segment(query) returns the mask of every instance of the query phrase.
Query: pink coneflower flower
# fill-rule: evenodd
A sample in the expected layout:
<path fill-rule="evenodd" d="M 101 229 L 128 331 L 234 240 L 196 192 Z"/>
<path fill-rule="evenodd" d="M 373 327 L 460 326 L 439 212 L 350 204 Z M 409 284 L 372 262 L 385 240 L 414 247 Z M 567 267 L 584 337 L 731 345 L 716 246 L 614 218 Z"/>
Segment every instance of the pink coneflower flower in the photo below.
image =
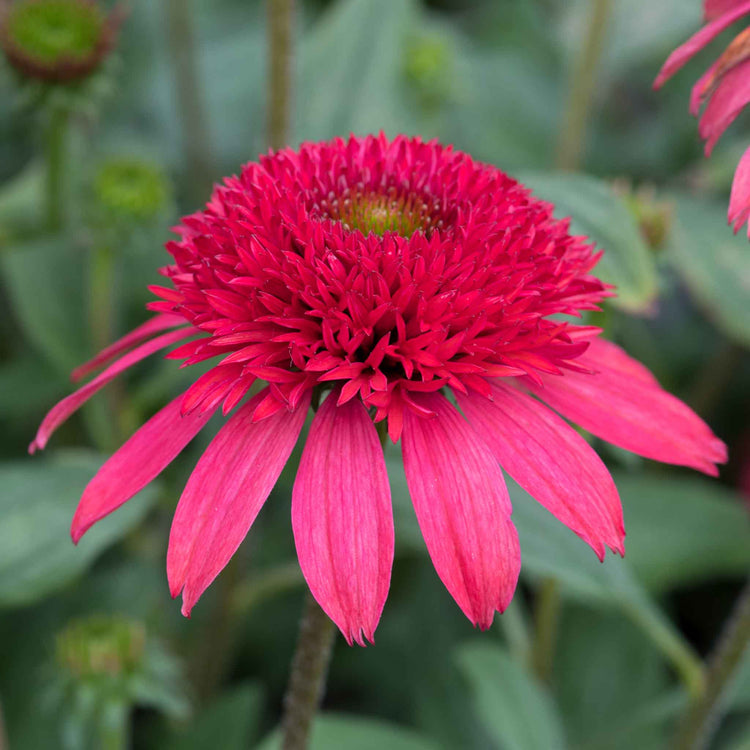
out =
<path fill-rule="evenodd" d="M 698 116 L 702 106 L 706 104 L 699 122 L 699 134 L 706 141 L 705 153 L 708 157 L 721 136 L 750 101 L 750 28 L 745 28 L 730 44 L 723 53 L 696 83 L 692 90 L 690 105 L 690 111 L 693 116 Z M 729 26 L 750 13 L 750 0 L 706 0 L 704 6 L 705 26 L 669 56 L 654 83 L 654 88 L 659 88 L 689 60 Z M 736 233 L 750 218 L 750 146 L 740 160 L 733 182 L 727 219 Z M 750 238 L 750 222 L 747 233 Z"/>
<path fill-rule="evenodd" d="M 158 314 L 74 373 L 79 377 L 114 359 L 107 369 L 52 409 L 42 423 L 31 449 L 44 447 L 53 430 L 101 387 L 144 357 L 189 338 L 166 356 L 190 364 L 219 357 L 214 367 L 137 431 L 104 465 L 85 491 L 72 524 L 73 540 L 144 487 L 175 457 L 220 406 L 229 418 L 199 461 L 177 506 L 169 541 L 167 572 L 173 597 L 181 593 L 186 616 L 241 543 L 286 463 L 312 405 L 317 405 L 293 489 L 292 523 L 300 565 L 313 595 L 350 642 L 371 640 L 388 593 L 394 546 L 391 500 L 380 436 L 401 443 L 407 481 L 420 527 L 437 573 L 469 620 L 485 629 L 512 598 L 520 568 L 520 550 L 501 467 L 603 557 L 607 548 L 623 553 L 624 527 L 617 489 L 596 452 L 553 409 L 606 440 L 650 458 L 716 473 L 715 463 L 725 460 L 725 447 L 688 407 L 662 389 L 652 375 L 615 345 L 598 339 L 601 330 L 559 319 L 592 309 L 612 291 L 590 273 L 600 256 L 585 239 L 568 235 L 568 223 L 553 219 L 551 207 L 501 171 L 435 142 L 380 136 L 303 145 L 265 156 L 216 188 L 205 210 L 182 219 L 178 241 L 166 244 L 175 262 L 161 271 L 171 284 L 152 289 L 161 300 L 149 305 Z M 259 379 L 268 385 L 250 397 L 249 390 Z"/>

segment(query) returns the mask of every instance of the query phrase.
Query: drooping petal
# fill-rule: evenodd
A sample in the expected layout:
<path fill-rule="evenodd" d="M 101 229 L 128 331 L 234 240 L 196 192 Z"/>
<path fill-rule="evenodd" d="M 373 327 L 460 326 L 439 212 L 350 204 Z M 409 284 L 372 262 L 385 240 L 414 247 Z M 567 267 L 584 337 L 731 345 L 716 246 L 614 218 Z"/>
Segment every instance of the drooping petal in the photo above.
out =
<path fill-rule="evenodd" d="M 718 17 L 743 4 L 744 0 L 705 0 L 704 5 L 704 19 L 707 21 L 711 21 Z"/>
<path fill-rule="evenodd" d="M 186 324 L 185 319 L 181 316 L 169 314 L 159 314 L 139 326 L 100 352 L 92 359 L 76 368 L 71 374 L 71 380 L 76 381 L 108 362 L 124 351 L 160 331 Z"/>
<path fill-rule="evenodd" d="M 744 153 L 737 167 L 733 181 L 728 216 L 729 222 L 734 225 L 735 234 L 750 217 L 750 147 Z M 750 238 L 750 224 L 747 231 Z"/>
<path fill-rule="evenodd" d="M 732 8 L 703 27 L 685 43 L 672 52 L 661 69 L 654 83 L 654 88 L 658 88 L 680 69 L 698 52 L 709 43 L 726 28 L 747 13 L 750 13 L 750 0 L 738 3 Z"/>
<path fill-rule="evenodd" d="M 402 442 L 405 474 L 419 524 L 433 563 L 439 576 L 466 616 L 483 630 L 490 626 L 495 612 L 504 610 L 512 599 L 520 569 L 520 550 L 516 530 L 510 518 L 511 506 L 503 476 L 496 459 L 479 435 L 441 394 L 420 394 L 413 399 L 436 415 L 433 419 L 418 416 L 410 408 L 404 411 Z"/>
<path fill-rule="evenodd" d="M 575 361 L 591 369 L 592 373 L 566 372 L 561 376 L 542 376 L 542 387 L 526 379 L 524 384 L 550 406 L 566 417 L 600 438 L 645 457 L 663 462 L 692 467 L 711 475 L 718 475 L 714 464 L 726 461 L 726 446 L 687 405 L 661 388 L 655 378 L 641 365 L 612 343 L 597 339 L 591 343 L 589 350 Z"/>
<path fill-rule="evenodd" d="M 750 60 L 746 60 L 724 74 L 709 101 L 699 121 L 699 135 L 706 140 L 705 152 L 708 157 L 721 136 L 750 101 Z"/>
<path fill-rule="evenodd" d="M 340 629 L 348 641 L 365 645 L 364 638 L 371 641 L 388 593 L 394 550 L 394 534 L 390 491 L 384 457 L 375 426 L 360 399 L 352 399 L 338 406 L 338 388 L 324 401 L 313 420 L 303 453 L 292 496 L 292 523 L 300 566 L 314 597 Z"/>
<path fill-rule="evenodd" d="M 502 467 L 530 494 L 592 547 L 601 560 L 605 557 L 606 546 L 623 555 L 625 531 L 619 495 L 610 474 L 597 454 L 580 435 L 544 405 L 517 390 L 502 383 L 492 385 L 491 400 L 476 393 L 455 394 L 459 405 L 472 425 L 483 437 Z"/>
<path fill-rule="evenodd" d="M 253 413 L 258 405 L 267 395 L 267 387 L 245 404 L 230 418 L 211 443 L 199 461 L 190 477 L 177 506 L 171 529 L 167 559 L 167 572 L 172 597 L 183 594 L 182 612 L 187 616 L 201 595 L 227 563 L 241 543 L 277 480 L 299 436 L 310 402 L 309 391 L 296 411 L 281 410 L 261 422 L 253 422 Z"/>
<path fill-rule="evenodd" d="M 181 417 L 180 410 L 184 393 L 162 409 L 133 434 L 125 444 L 107 460 L 85 489 L 72 521 L 71 530 L 72 539 L 76 544 L 86 531 L 95 523 L 113 511 L 135 495 L 157 476 L 183 449 L 210 419 L 212 413 L 199 413 Z"/>
<path fill-rule="evenodd" d="M 112 364 L 95 378 L 76 391 L 60 401 L 52 408 L 44 418 L 38 430 L 36 437 L 29 447 L 29 452 L 33 453 L 38 449 L 43 449 L 52 433 L 99 390 L 121 373 L 148 356 L 174 343 L 195 333 L 195 329 L 189 328 L 166 333 L 139 346 Z"/>

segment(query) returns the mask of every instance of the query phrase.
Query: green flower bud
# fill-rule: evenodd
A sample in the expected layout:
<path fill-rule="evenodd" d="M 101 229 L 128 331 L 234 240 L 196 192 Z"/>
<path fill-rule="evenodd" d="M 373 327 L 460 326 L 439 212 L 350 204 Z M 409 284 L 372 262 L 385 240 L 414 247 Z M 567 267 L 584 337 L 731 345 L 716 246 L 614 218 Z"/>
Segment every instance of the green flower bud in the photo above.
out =
<path fill-rule="evenodd" d="M 95 202 L 105 219 L 124 220 L 130 223 L 146 223 L 164 212 L 170 201 L 170 188 L 168 180 L 158 165 L 145 160 L 133 158 L 113 158 L 102 164 L 94 177 L 93 185 Z"/>
<path fill-rule="evenodd" d="M 121 10 L 116 10 L 108 15 L 92 0 L 17 0 L 3 7 L 0 17 L 0 44 L 10 64 L 25 77 L 52 83 L 68 83 L 87 78 L 100 64 L 113 45 L 123 15 Z"/>

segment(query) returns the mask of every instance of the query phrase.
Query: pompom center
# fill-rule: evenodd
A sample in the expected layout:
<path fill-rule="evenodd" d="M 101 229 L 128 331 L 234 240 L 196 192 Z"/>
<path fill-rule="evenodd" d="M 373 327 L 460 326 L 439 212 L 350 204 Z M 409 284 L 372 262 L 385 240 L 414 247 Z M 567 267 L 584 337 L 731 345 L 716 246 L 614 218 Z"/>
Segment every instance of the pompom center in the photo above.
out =
<path fill-rule="evenodd" d="M 401 192 L 393 186 L 386 191 L 380 192 L 346 188 L 341 195 L 320 203 L 326 217 L 341 222 L 348 231 L 358 230 L 364 235 L 374 234 L 382 236 L 388 233 L 394 233 L 405 238 L 410 237 L 419 230 L 427 236 L 444 225 L 440 203 L 413 192 Z"/>

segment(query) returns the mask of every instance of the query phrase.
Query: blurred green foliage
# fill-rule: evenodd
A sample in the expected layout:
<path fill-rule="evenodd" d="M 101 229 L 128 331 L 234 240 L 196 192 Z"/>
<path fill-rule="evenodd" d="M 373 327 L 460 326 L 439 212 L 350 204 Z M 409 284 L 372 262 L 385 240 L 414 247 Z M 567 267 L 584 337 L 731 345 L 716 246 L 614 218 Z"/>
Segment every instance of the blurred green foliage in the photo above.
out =
<path fill-rule="evenodd" d="M 592 551 L 516 486 L 511 485 L 523 556 L 522 582 L 512 607 L 487 634 L 474 633 L 436 578 L 415 522 L 396 449 L 386 455 L 393 489 L 397 549 L 391 592 L 374 646 L 363 651 L 337 643 L 323 713 L 315 725 L 312 748 L 615 750 L 666 748 L 686 699 L 679 669 L 710 647 L 750 564 L 747 503 L 738 490 L 750 464 L 749 376 L 750 252 L 745 236 L 733 237 L 724 217 L 733 166 L 749 134 L 742 118 L 707 163 L 687 108 L 688 90 L 709 58 L 695 61 L 661 93 L 649 87 L 664 57 L 700 24 L 699 0 L 615 0 L 586 135 L 581 175 L 553 171 L 561 120 L 589 8 L 587 0 L 319 0 L 298 5 L 293 143 L 380 130 L 436 137 L 522 178 L 605 251 L 599 272 L 620 294 L 590 319 L 654 370 L 665 385 L 694 406 L 730 445 L 730 462 L 716 482 L 642 460 L 594 442 L 615 474 L 625 509 L 628 556 L 598 563 Z M 40 100 L 0 67 L 0 605 L 0 699 L 6 732 L 13 750 L 92 746 L 76 728 L 81 707 L 60 712 L 50 693 L 65 681 L 53 671 L 55 640 L 71 623 L 93 615 L 124 616 L 166 647 L 148 657 L 155 679 L 141 688 L 129 726 L 133 748 L 270 748 L 278 745 L 276 727 L 303 594 L 288 520 L 294 458 L 237 556 L 186 622 L 169 596 L 163 564 L 171 514 L 186 478 L 220 420 L 190 446 L 159 480 L 72 547 L 67 529 L 79 496 L 113 435 L 120 440 L 195 377 L 167 361 L 145 362 L 111 389 L 123 412 L 113 425 L 106 392 L 58 432 L 46 457 L 23 456 L 45 410 L 70 390 L 67 373 L 93 353 L 90 298 L 92 257 L 104 246 L 112 253 L 112 335 L 119 335 L 145 319 L 146 289 L 168 257 L 161 247 L 178 216 L 199 208 L 188 197 L 210 189 L 192 184 L 186 114 L 180 111 L 164 3 L 132 0 L 113 64 L 93 90 L 75 92 L 77 102 L 95 95 L 96 107 L 76 107 L 71 125 L 67 180 L 72 221 L 64 234 L 45 234 Z M 261 1 L 193 0 L 184 4 L 195 34 L 196 87 L 208 123 L 211 177 L 217 181 L 265 149 L 265 14 Z M 529 613 L 539 580 L 551 575 L 561 581 L 563 604 L 551 683 L 542 685 L 528 670 Z M 612 186 L 622 179 L 674 207 L 661 252 L 653 252 L 626 195 Z M 738 750 L 750 741 L 750 657 L 726 702 L 729 715 L 712 748 Z M 106 164 L 149 165 L 123 181 Z"/>

